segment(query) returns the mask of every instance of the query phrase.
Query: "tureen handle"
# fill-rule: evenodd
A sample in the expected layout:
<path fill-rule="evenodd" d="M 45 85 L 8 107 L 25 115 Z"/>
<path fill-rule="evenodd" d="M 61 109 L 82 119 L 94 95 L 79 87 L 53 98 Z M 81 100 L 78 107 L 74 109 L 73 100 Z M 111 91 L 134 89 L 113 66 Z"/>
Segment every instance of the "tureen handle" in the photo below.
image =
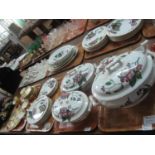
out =
<path fill-rule="evenodd" d="M 122 66 L 123 63 L 122 62 L 119 57 L 118 59 L 113 62 L 110 63 L 106 68 L 109 73 L 113 73 L 111 72 L 116 71 L 117 68 Z"/>

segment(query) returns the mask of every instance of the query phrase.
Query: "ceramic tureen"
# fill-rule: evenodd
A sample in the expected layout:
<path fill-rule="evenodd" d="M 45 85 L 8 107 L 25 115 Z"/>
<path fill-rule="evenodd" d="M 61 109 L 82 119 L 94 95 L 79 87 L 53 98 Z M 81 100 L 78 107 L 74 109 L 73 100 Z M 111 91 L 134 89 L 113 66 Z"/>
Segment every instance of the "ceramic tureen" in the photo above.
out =
<path fill-rule="evenodd" d="M 118 42 L 116 41 L 122 41 L 128 39 L 132 37 L 141 29 L 143 25 L 143 21 L 139 19 L 119 19 L 112 21 L 107 27 L 107 34 L 110 39 L 110 40 Z"/>
<path fill-rule="evenodd" d="M 67 73 L 63 79 L 61 85 L 61 91 L 65 91 L 66 92 L 76 90 L 83 89 L 81 90 L 85 90 L 89 87 L 86 86 L 90 86 L 92 83 L 95 76 L 95 69 L 94 65 L 89 63 L 85 63 L 85 64 L 80 65 L 71 70 L 72 71 L 67 72 Z"/>
<path fill-rule="evenodd" d="M 141 47 L 129 53 L 124 53 L 120 55 L 112 57 L 107 59 L 101 63 L 100 68 L 93 83 L 92 88 L 92 93 L 93 95 L 99 102 L 100 103 L 106 107 L 113 108 L 125 107 L 129 107 L 139 103 L 140 102 L 149 94 L 151 88 L 155 81 L 155 68 L 154 55 L 150 54 L 142 45 Z M 103 70 L 102 68 L 101 66 L 103 66 Z"/>
<path fill-rule="evenodd" d="M 55 101 L 52 107 L 52 115 L 55 120 L 59 122 L 71 122 L 73 123 L 78 122 L 86 118 L 89 113 L 91 109 L 92 105 L 89 101 L 88 97 L 82 92 L 80 91 L 74 91 L 70 92 L 66 92 L 62 93 L 60 97 Z"/>
<path fill-rule="evenodd" d="M 44 95 L 45 96 L 40 96 L 32 103 L 30 107 L 27 111 L 27 122 L 30 124 L 34 124 L 39 125 L 44 123 L 50 115 L 50 113 L 52 101 L 51 99 Z"/>
<path fill-rule="evenodd" d="M 82 47 L 88 52 L 92 52 L 99 49 L 105 45 L 107 44 L 108 40 L 106 27 L 105 26 L 101 26 L 99 27 L 94 29 L 87 34 L 84 38 L 82 42 Z"/>

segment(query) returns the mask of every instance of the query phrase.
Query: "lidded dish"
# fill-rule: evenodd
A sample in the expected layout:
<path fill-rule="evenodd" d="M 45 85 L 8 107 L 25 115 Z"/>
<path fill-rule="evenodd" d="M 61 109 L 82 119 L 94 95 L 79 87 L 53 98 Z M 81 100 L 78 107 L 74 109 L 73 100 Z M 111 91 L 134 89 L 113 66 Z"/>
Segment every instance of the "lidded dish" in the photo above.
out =
<path fill-rule="evenodd" d="M 27 111 L 27 121 L 29 124 L 33 124 L 40 125 L 42 124 L 47 120 L 50 115 L 51 106 L 52 104 L 52 100 L 46 96 L 45 95 L 43 96 L 44 95 L 40 96 L 35 100 L 34 101 L 31 105 L 29 109 Z"/>
<path fill-rule="evenodd" d="M 86 35 L 83 40 L 82 43 L 82 47 L 88 52 L 92 52 L 101 48 L 104 46 L 108 43 L 107 31 L 105 26 L 101 26 L 99 27 L 98 27 L 94 29 L 87 34 Z"/>
<path fill-rule="evenodd" d="M 59 122 L 71 122 L 73 123 L 78 122 L 86 118 L 90 111 L 91 111 L 92 105 L 87 96 L 83 92 L 79 91 L 74 91 L 70 92 L 63 92 L 59 98 L 55 101 L 52 107 L 52 115 L 55 120 Z"/>
<path fill-rule="evenodd" d="M 42 95 L 50 96 L 54 94 L 58 87 L 58 82 L 55 78 L 51 78 L 47 80 L 42 86 L 40 91 L 39 96 Z"/>
<path fill-rule="evenodd" d="M 70 45 L 66 45 L 62 47 L 61 47 L 54 51 L 53 52 L 50 56 L 48 60 L 48 64 L 50 65 L 52 70 L 55 71 L 62 68 L 68 64 L 73 60 L 74 60 L 78 52 L 78 48 L 76 46 Z"/>
<path fill-rule="evenodd" d="M 110 39 L 111 40 L 115 42 L 122 41 L 126 40 L 132 37 L 140 31 L 143 25 L 143 20 L 137 19 L 117 19 L 113 21 L 107 26 L 107 34 Z"/>
<path fill-rule="evenodd" d="M 70 91 L 82 89 L 82 90 L 86 90 L 92 83 L 95 76 L 95 68 L 93 64 L 89 63 L 85 63 L 85 64 L 80 65 L 76 67 L 68 72 L 67 72 L 62 81 L 61 86 L 61 91 L 69 92 Z"/>
<path fill-rule="evenodd" d="M 108 64 L 104 66 L 103 70 L 97 74 L 92 86 L 92 93 L 95 98 L 103 105 L 106 107 L 113 108 L 126 107 L 130 107 L 140 102 L 149 94 L 150 90 L 150 89 L 153 85 L 155 81 L 155 63 L 153 59 L 154 55 L 150 54 L 151 52 L 147 52 L 145 48 L 142 45 L 141 47 L 129 53 L 124 53 L 117 56 L 113 57 Z"/>

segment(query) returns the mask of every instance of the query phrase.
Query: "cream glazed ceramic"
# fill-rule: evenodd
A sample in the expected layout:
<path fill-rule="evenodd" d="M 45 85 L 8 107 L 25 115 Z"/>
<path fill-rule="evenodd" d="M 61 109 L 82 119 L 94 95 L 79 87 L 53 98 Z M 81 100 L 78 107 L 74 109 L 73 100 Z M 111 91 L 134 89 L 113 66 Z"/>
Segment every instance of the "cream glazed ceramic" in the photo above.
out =
<path fill-rule="evenodd" d="M 39 96 L 31 105 L 29 109 L 27 111 L 27 122 L 30 124 L 34 124 L 39 125 L 44 123 L 50 115 L 50 111 L 52 102 L 52 100 L 46 96 Z"/>
<path fill-rule="evenodd" d="M 110 40 L 118 42 L 116 41 L 122 41 L 128 39 L 132 37 L 141 29 L 143 25 L 143 21 L 139 19 L 119 19 L 112 21 L 107 27 L 107 34 L 110 39 Z"/>
<path fill-rule="evenodd" d="M 88 52 L 94 52 L 92 51 L 97 50 L 104 46 L 108 42 L 107 31 L 105 26 L 101 26 L 99 27 L 94 29 L 87 34 L 84 38 L 82 42 L 82 47 Z"/>
<path fill-rule="evenodd" d="M 62 64 L 62 63 L 70 58 L 71 55 L 72 57 L 72 53 L 75 53 L 73 52 L 78 51 L 77 47 L 75 46 L 70 45 L 66 45 L 54 51 L 50 56 L 48 60 L 48 64 L 51 65 L 58 66 Z"/>
<path fill-rule="evenodd" d="M 151 88 L 155 81 L 155 68 L 154 59 L 153 61 L 154 56 L 149 53 L 150 52 L 145 51 L 144 47 L 142 47 L 130 53 L 125 53 L 120 55 L 116 57 L 107 65 L 106 65 L 104 70 L 97 74 L 97 75 L 92 86 L 92 93 L 95 98 L 103 105 L 110 108 L 129 107 L 132 106 L 138 103 L 144 99 L 149 93 Z"/>
<path fill-rule="evenodd" d="M 70 92 L 63 92 L 59 98 L 55 101 L 52 107 L 52 115 L 55 120 L 59 122 L 70 122 L 74 123 L 82 120 L 86 118 L 91 109 L 91 103 L 90 103 L 88 98 L 83 92 L 79 91 L 74 91 Z"/>
<path fill-rule="evenodd" d="M 43 95 L 50 96 L 54 94 L 58 87 L 58 82 L 55 78 L 51 78 L 47 80 L 43 85 L 40 91 L 39 95 Z"/>
<path fill-rule="evenodd" d="M 61 91 L 65 91 L 65 92 L 81 89 L 86 90 L 87 86 L 90 85 L 91 85 L 93 78 L 94 80 L 95 74 L 95 69 L 94 65 L 89 63 L 85 63 L 85 64 L 80 65 L 71 70 L 72 71 L 67 72 L 67 73 L 63 79 L 61 85 Z"/>

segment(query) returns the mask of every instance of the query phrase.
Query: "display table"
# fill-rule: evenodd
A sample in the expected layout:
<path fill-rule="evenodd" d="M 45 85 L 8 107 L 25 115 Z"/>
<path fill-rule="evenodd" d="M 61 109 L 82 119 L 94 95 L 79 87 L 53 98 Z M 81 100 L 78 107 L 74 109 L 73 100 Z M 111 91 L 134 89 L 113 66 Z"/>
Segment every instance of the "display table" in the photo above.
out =
<path fill-rule="evenodd" d="M 155 126 L 154 125 L 150 126 L 145 125 L 145 121 L 149 120 L 154 119 L 155 113 L 155 101 L 153 96 L 155 89 L 153 88 L 151 93 L 150 94 L 143 103 L 136 106 L 132 108 L 127 109 L 113 110 L 109 110 L 100 106 L 95 100 L 94 107 L 95 107 L 94 114 L 94 118 L 93 115 L 93 111 L 90 117 L 90 121 L 89 119 L 83 124 L 78 126 L 73 128 L 72 125 L 62 126 L 56 122 L 55 121 L 53 126 L 50 131 L 46 132 L 35 131 L 31 132 L 26 131 L 26 126 L 20 131 L 12 131 L 8 133 L 1 131 L 0 133 L 5 134 L 3 133 L 10 134 L 127 134 L 131 133 L 136 134 L 143 134 L 144 132 L 148 133 L 152 133 L 155 128 Z M 85 57 L 81 63 L 85 63 L 89 62 L 92 63 L 99 64 L 99 63 L 102 59 L 115 54 L 115 55 L 132 50 L 139 46 L 140 46 L 140 44 L 146 40 L 146 38 L 142 36 L 140 39 L 133 44 L 126 47 L 101 54 L 98 56 L 89 59 L 85 59 Z M 65 69 L 67 70 L 61 70 L 63 71 L 52 76 L 58 80 L 60 85 L 61 80 L 69 69 Z M 70 43 L 76 45 L 81 43 L 83 36 L 80 37 L 67 43 L 68 44 Z M 46 80 L 50 78 L 49 76 L 35 83 L 31 84 L 32 85 L 42 85 Z M 58 89 L 54 96 L 52 98 L 54 101 L 60 94 L 60 90 Z M 89 92 L 85 93 L 89 96 L 91 96 L 91 92 Z M 84 124 L 88 124 L 87 128 L 83 128 Z M 17 91 L 17 95 L 19 93 L 20 89 Z M 96 115 L 97 119 L 95 117 Z"/>

